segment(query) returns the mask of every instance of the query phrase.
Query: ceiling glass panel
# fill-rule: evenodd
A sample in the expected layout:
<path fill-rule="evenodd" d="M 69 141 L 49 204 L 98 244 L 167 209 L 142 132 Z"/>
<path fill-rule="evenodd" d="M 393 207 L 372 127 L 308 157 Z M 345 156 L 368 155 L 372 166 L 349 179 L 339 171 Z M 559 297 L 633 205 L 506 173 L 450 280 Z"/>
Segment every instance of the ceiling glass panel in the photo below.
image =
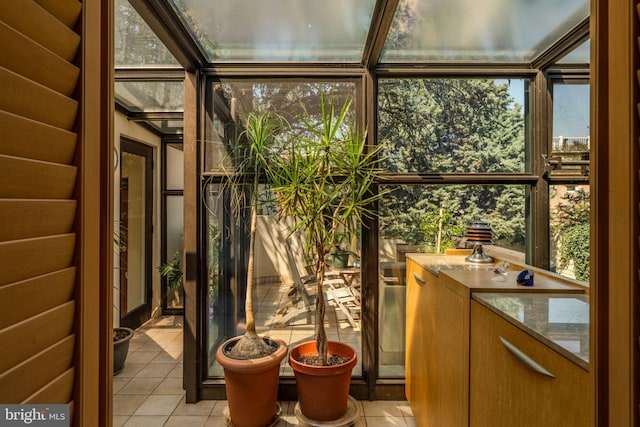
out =
<path fill-rule="evenodd" d="M 589 0 L 434 0 L 400 0 L 380 62 L 456 62 L 529 63 L 563 35 L 589 15 Z"/>
<path fill-rule="evenodd" d="M 145 120 L 145 122 L 162 134 L 182 134 L 183 130 L 183 120 Z"/>
<path fill-rule="evenodd" d="M 590 64 L 590 39 L 589 39 L 558 61 L 558 63 L 565 64 Z"/>
<path fill-rule="evenodd" d="M 319 62 L 360 62 L 375 2 L 374 0 L 233 0 L 170 0 L 178 14 L 200 44 L 210 62 L 229 61 L 242 62 L 246 61 Z"/>
<path fill-rule="evenodd" d="M 115 96 L 116 100 L 131 112 L 183 112 L 183 98 L 184 83 L 180 82 L 128 81 L 122 82 L 115 82 Z"/>
<path fill-rule="evenodd" d="M 114 62 L 117 67 L 181 67 L 176 60 L 143 20 L 127 0 L 115 0 L 114 5 L 115 12 L 114 21 Z"/>

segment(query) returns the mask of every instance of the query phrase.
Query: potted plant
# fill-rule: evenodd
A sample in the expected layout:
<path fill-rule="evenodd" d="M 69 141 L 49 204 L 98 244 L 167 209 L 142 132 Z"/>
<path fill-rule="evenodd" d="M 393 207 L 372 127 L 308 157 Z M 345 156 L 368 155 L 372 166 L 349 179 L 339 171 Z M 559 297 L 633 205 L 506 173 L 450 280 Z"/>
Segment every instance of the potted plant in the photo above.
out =
<path fill-rule="evenodd" d="M 113 344 L 114 346 L 113 361 L 114 376 L 119 374 L 124 368 L 124 366 L 128 353 L 130 341 L 134 334 L 132 329 L 124 327 L 113 327 Z M 127 235 L 126 230 L 119 221 L 115 221 L 113 232 L 114 253 L 119 254 L 127 248 L 126 239 Z"/>
<path fill-rule="evenodd" d="M 132 329 L 124 327 L 116 327 L 113 331 L 114 354 L 113 358 L 114 364 L 114 376 L 119 374 L 124 369 L 124 365 L 128 354 L 129 345 L 130 341 L 134 334 Z"/>
<path fill-rule="evenodd" d="M 351 247 L 351 232 L 339 232 L 336 237 L 337 241 L 335 246 L 331 253 L 332 266 L 337 269 L 343 269 L 349 267 L 349 260 L 352 254 Z"/>
<path fill-rule="evenodd" d="M 302 344 L 290 349 L 289 362 L 294 371 L 301 413 L 311 420 L 325 421 L 339 419 L 347 409 L 351 372 L 356 363 L 356 352 L 349 346 L 339 342 L 328 342 L 324 325 L 325 303 L 323 286 L 327 265 L 327 258 L 343 236 L 355 233 L 365 218 L 375 216 L 372 206 L 382 195 L 371 191 L 379 170 L 379 146 L 367 146 L 365 134 L 349 121 L 349 110 L 353 99 L 347 98 L 338 111 L 334 108 L 333 97 L 328 101 L 322 95 L 320 117 L 316 119 L 307 113 L 298 117 L 303 131 L 293 131 L 282 154 L 275 158 L 275 166 L 269 170 L 280 217 L 293 217 L 294 223 L 291 233 L 301 232 L 306 236 L 306 247 L 315 261 L 316 290 L 315 313 L 315 341 Z M 339 383 L 335 386 L 330 384 L 335 380 Z"/>
<path fill-rule="evenodd" d="M 256 427 L 270 424 L 277 415 L 277 394 L 280 365 L 287 353 L 287 345 L 282 339 L 261 337 L 257 334 L 253 309 L 254 273 L 254 259 L 260 184 L 270 160 L 270 155 L 277 135 L 282 128 L 279 117 L 272 113 L 250 113 L 246 118 L 245 129 L 241 134 L 234 155 L 237 164 L 234 170 L 228 176 L 226 184 L 233 194 L 233 205 L 236 210 L 249 209 L 250 215 L 249 247 L 245 304 L 246 320 L 246 330 L 242 336 L 231 338 L 221 344 L 216 353 L 216 359 L 224 368 L 226 390 L 231 424 L 238 427 Z"/>
<path fill-rule="evenodd" d="M 183 254 L 181 250 L 177 250 L 170 259 L 158 267 L 158 271 L 160 275 L 167 278 L 167 290 L 173 290 L 175 294 L 174 297 L 175 302 L 179 304 L 181 297 L 183 282 L 183 275 L 182 260 Z"/>

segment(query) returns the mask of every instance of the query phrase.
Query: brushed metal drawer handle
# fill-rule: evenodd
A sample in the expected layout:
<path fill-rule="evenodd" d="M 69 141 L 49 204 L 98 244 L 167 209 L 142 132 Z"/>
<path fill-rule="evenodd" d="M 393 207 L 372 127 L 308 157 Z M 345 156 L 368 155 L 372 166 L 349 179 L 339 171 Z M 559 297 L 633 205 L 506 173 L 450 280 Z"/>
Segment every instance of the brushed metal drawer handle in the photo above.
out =
<path fill-rule="evenodd" d="M 420 285 L 424 285 L 426 282 L 426 280 L 424 279 L 415 272 L 414 271 L 413 275 L 419 286 Z"/>
<path fill-rule="evenodd" d="M 530 357 L 523 352 L 500 335 L 500 339 L 502 343 L 509 352 L 533 370 L 538 373 L 555 379 L 555 376 Z"/>

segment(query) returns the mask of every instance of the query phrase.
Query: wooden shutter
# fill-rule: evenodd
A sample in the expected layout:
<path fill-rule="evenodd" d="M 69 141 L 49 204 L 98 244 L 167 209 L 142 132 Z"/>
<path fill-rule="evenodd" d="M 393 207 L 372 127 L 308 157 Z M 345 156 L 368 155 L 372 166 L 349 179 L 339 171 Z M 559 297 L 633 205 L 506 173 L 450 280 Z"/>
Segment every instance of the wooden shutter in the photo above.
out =
<path fill-rule="evenodd" d="M 0 130 L 0 301 L 2 308 L 0 325 L 0 403 L 72 403 L 75 377 L 74 355 L 78 340 L 74 331 L 78 304 L 75 299 L 77 278 L 76 231 L 78 199 L 76 201 L 78 167 L 77 160 L 79 99 L 77 94 L 80 71 L 77 65 L 81 38 L 75 30 L 83 6 L 78 0 L 13 0 L 0 2 Z"/>

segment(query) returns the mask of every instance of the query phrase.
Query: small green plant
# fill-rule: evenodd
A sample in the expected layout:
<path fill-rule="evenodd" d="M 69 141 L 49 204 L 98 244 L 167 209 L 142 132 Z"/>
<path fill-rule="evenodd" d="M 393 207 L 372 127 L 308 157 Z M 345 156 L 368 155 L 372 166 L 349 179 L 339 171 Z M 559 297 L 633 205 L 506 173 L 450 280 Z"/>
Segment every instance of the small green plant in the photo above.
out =
<path fill-rule="evenodd" d="M 183 280 L 182 255 L 182 251 L 178 250 L 173 255 L 170 260 L 169 260 L 158 267 L 158 270 L 161 276 L 167 277 L 167 285 L 168 289 L 175 289 L 183 285 Z"/>

